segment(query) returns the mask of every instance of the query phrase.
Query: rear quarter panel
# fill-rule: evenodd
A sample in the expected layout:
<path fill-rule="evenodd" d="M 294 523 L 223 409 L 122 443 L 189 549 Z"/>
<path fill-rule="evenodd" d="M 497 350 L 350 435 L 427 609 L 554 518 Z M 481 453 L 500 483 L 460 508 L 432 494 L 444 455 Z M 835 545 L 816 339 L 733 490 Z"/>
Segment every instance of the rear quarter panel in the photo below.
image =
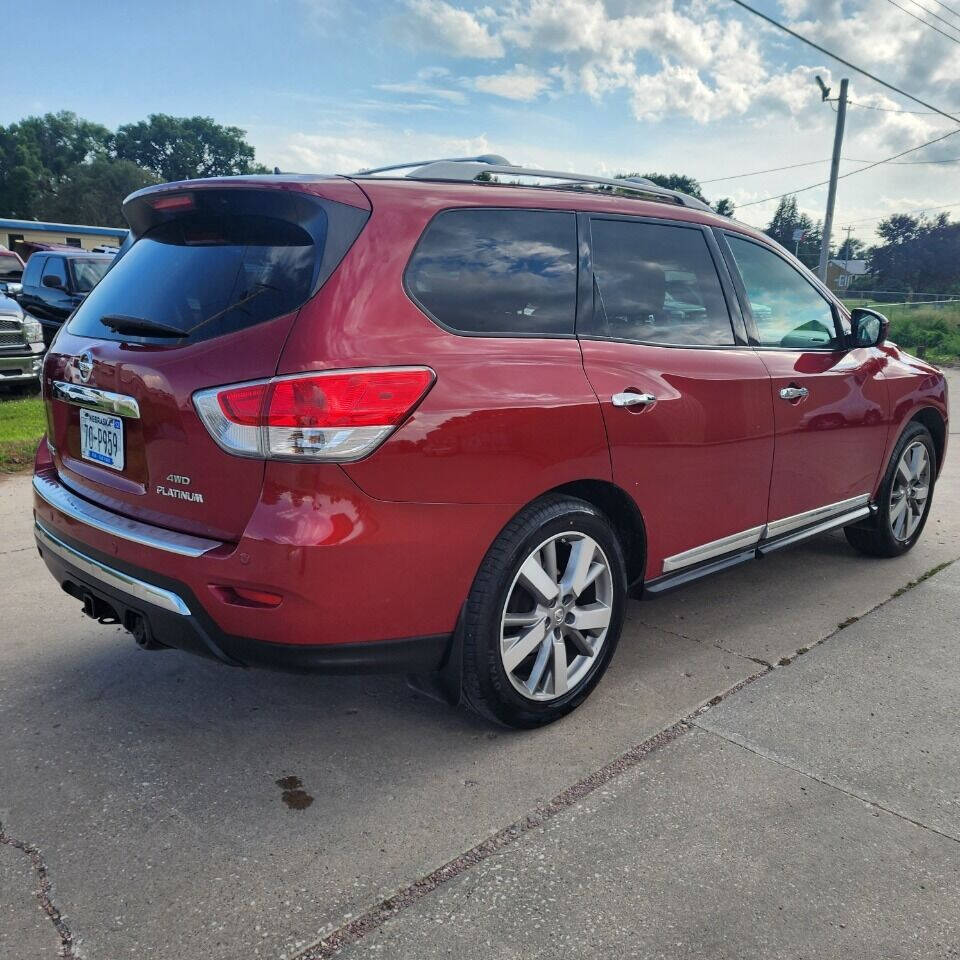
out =
<path fill-rule="evenodd" d="M 404 190 L 395 184 L 363 184 L 374 206 L 371 220 L 342 264 L 317 297 L 303 308 L 283 353 L 278 373 L 285 374 L 315 369 L 391 365 L 427 365 L 437 373 L 436 383 L 410 419 L 370 458 L 343 467 L 363 491 L 377 499 L 442 503 L 495 503 L 521 506 L 550 488 L 581 478 L 610 479 L 611 471 L 600 405 L 585 375 L 577 339 L 539 339 L 459 336 L 441 329 L 410 300 L 403 287 L 403 272 L 416 242 L 434 213 L 450 207 L 490 205 L 447 191 Z"/>

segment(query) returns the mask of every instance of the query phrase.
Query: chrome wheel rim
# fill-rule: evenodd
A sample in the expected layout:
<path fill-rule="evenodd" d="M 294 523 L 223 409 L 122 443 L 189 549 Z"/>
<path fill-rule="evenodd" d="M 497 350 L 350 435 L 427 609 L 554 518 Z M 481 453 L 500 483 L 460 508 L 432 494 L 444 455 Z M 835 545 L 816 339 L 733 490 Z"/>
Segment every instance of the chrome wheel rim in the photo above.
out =
<path fill-rule="evenodd" d="M 905 449 L 899 461 L 891 490 L 888 514 L 891 533 L 898 542 L 906 542 L 913 536 L 922 520 L 928 503 L 930 492 L 931 466 L 930 459 L 926 446 L 921 441 L 915 441 Z"/>
<path fill-rule="evenodd" d="M 611 621 L 614 589 L 610 564 L 602 548 L 593 538 L 581 532 L 567 531 L 544 540 L 522 563 L 508 591 L 501 617 L 500 652 L 505 672 L 515 690 L 529 700 L 548 701 L 566 695 L 583 683 L 606 640 Z"/>

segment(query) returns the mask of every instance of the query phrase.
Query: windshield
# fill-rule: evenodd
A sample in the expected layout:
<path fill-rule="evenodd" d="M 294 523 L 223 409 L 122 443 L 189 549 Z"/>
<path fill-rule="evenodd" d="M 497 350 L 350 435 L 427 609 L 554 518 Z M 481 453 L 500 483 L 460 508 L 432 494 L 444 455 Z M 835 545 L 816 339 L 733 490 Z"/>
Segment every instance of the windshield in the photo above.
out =
<path fill-rule="evenodd" d="M 81 293 L 89 293 L 103 277 L 112 261 L 98 259 L 94 260 L 77 259 L 71 262 L 74 280 L 75 291 Z"/>
<path fill-rule="evenodd" d="M 16 256 L 0 254 L 0 279 L 17 281 L 21 278 L 23 270 L 23 266 L 20 260 Z"/>
<path fill-rule="evenodd" d="M 113 330 L 100 321 L 105 317 L 134 318 L 190 333 L 191 342 L 222 335 L 288 313 L 300 306 L 310 296 L 317 260 L 317 245 L 306 231 L 293 223 L 260 216 L 218 216 L 197 214 L 163 223 L 137 240 L 81 305 L 70 324 L 70 333 L 106 339 L 130 339 L 129 332 Z"/>

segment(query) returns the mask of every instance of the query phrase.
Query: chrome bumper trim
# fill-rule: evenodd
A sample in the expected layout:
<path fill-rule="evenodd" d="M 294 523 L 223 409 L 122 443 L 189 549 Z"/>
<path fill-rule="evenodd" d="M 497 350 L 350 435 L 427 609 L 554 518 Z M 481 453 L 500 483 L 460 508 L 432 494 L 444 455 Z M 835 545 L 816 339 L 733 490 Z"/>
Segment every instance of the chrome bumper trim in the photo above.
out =
<path fill-rule="evenodd" d="M 133 419 L 140 419 L 140 412 L 137 400 L 132 397 L 87 386 L 59 381 L 52 381 L 51 386 L 52 396 L 56 399 L 75 405 Z"/>
<path fill-rule="evenodd" d="M 223 545 L 219 541 L 171 531 L 124 517 L 90 503 L 75 495 L 49 476 L 35 475 L 33 481 L 34 490 L 44 501 L 70 518 L 107 534 L 148 547 L 187 557 L 198 557 Z"/>
<path fill-rule="evenodd" d="M 718 540 L 713 541 L 664 559 L 662 572 L 666 573 L 728 553 L 738 550 L 753 547 L 758 543 L 765 528 L 761 525 Z"/>
<path fill-rule="evenodd" d="M 141 580 L 106 565 L 82 553 L 60 540 L 35 520 L 35 535 L 39 546 L 58 556 L 98 583 L 126 594 L 144 602 L 183 616 L 191 616 L 191 610 L 177 594 Z"/>

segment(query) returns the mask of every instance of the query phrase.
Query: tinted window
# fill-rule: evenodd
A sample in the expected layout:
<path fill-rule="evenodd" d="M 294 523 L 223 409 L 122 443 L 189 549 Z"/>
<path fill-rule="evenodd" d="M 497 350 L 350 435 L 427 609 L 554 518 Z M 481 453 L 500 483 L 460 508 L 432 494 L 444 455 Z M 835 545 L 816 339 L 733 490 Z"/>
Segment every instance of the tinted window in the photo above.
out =
<path fill-rule="evenodd" d="M 120 315 L 162 322 L 190 334 L 190 341 L 206 339 L 241 329 L 297 309 L 310 295 L 318 252 L 310 235 L 296 224 L 261 216 L 197 215 L 178 218 L 161 224 L 141 237 L 93 289 L 70 321 L 70 333 L 107 339 L 130 339 L 129 335 L 115 333 L 100 322 L 101 316 Z M 101 261 L 106 269 L 111 261 Z"/>
<path fill-rule="evenodd" d="M 65 263 L 62 258 L 56 257 L 48 257 L 42 274 L 41 281 L 46 278 L 51 276 L 55 276 L 59 278 L 63 287 L 67 287 L 67 279 Z"/>
<path fill-rule="evenodd" d="M 428 226 L 405 273 L 408 290 L 416 302 L 439 322 L 455 330 L 472 333 L 537 336 L 573 333 L 576 301 L 577 260 L 575 214 L 566 212 L 492 209 L 468 209 L 442 212 Z"/>
<path fill-rule="evenodd" d="M 90 292 L 103 276 L 110 265 L 111 261 L 96 259 L 76 259 L 71 261 L 71 267 L 74 278 L 74 288 L 76 292 L 85 293 Z"/>
<path fill-rule="evenodd" d="M 642 342 L 698 346 L 735 344 L 731 324 L 719 279 L 705 237 L 700 229 L 631 221 L 594 219 L 591 226 L 594 279 L 594 316 L 588 334 Z"/>
<path fill-rule="evenodd" d="M 727 239 L 742 277 L 761 345 L 802 349 L 825 349 L 839 346 L 830 303 L 801 274 L 777 254 L 756 243 L 727 234 Z"/>

